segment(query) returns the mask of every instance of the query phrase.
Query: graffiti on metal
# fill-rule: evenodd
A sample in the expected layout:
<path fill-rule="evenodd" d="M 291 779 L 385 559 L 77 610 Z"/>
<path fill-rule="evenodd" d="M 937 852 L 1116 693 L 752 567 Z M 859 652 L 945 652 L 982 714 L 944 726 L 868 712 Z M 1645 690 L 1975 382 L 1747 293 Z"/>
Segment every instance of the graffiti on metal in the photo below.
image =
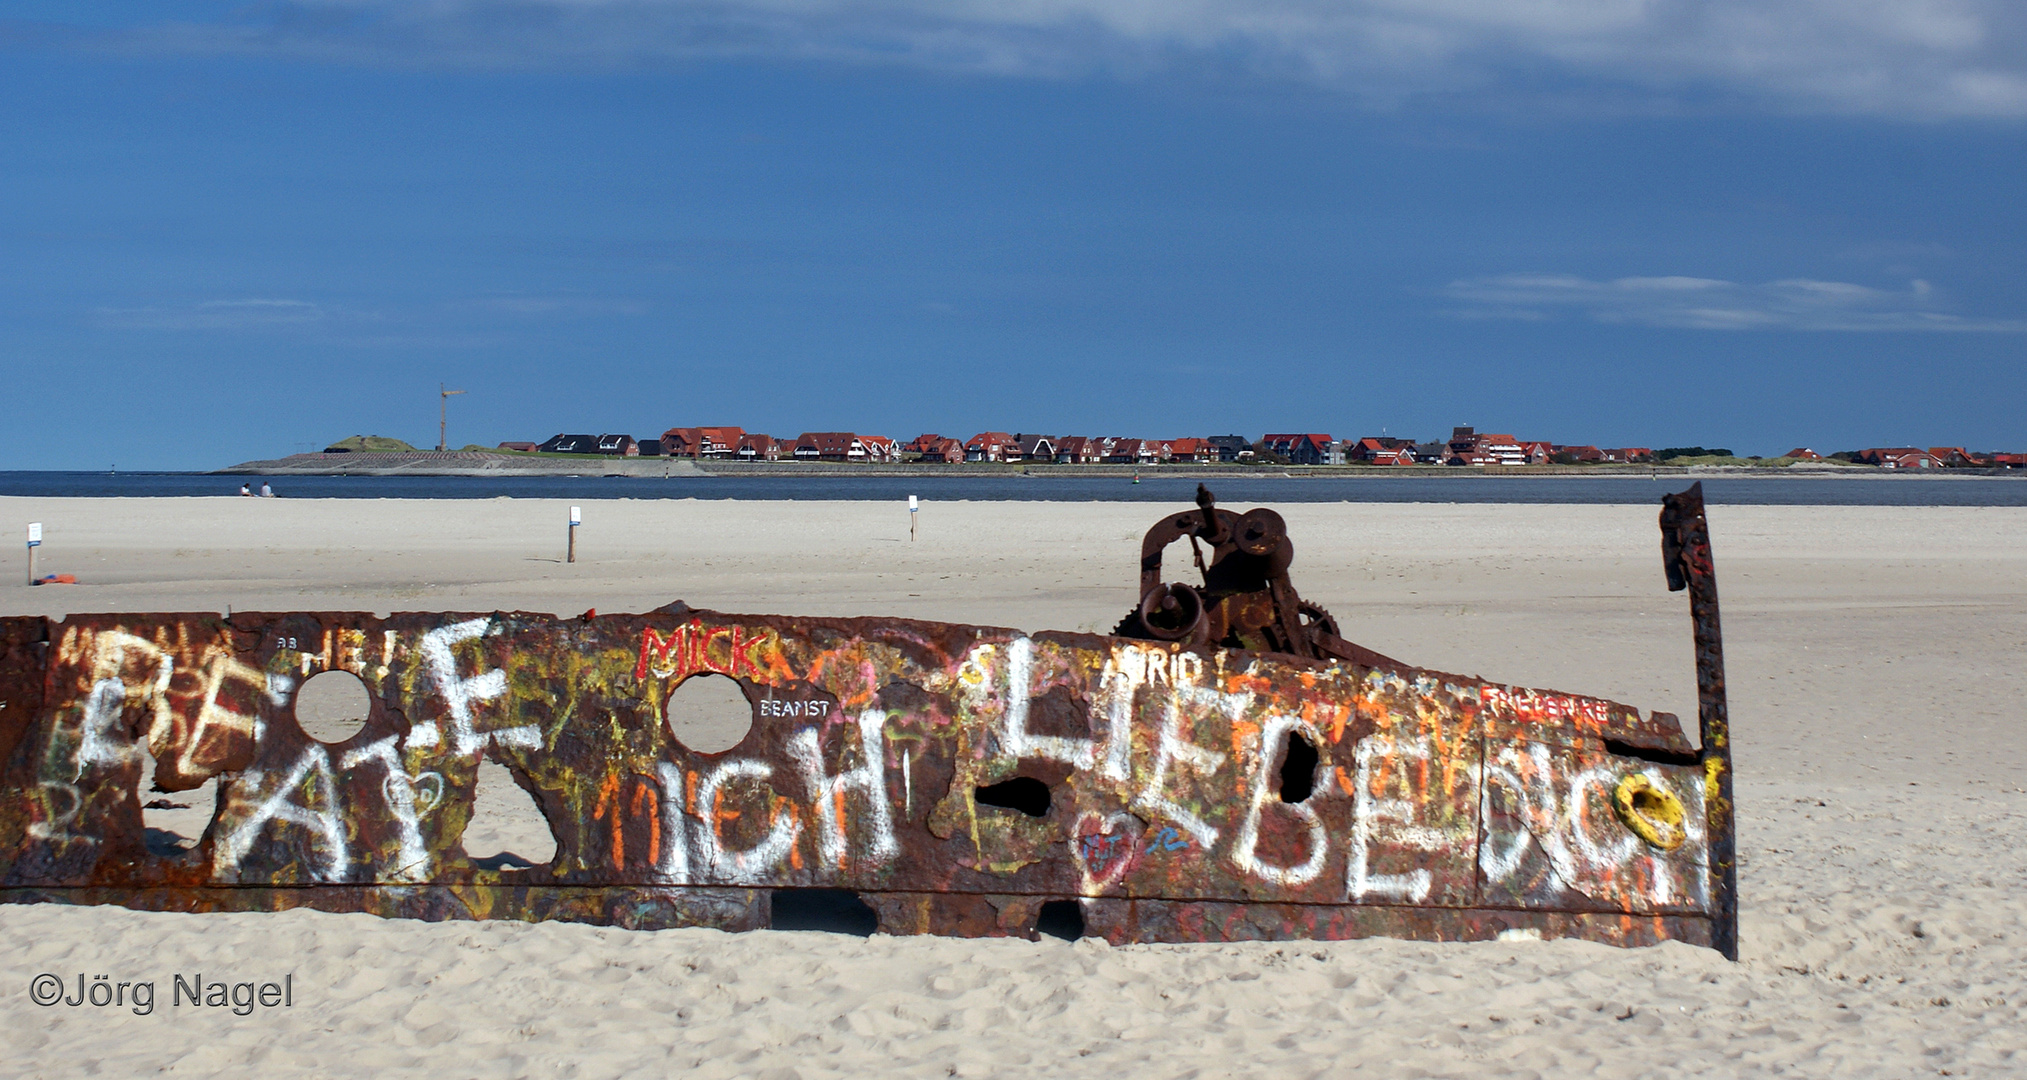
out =
<path fill-rule="evenodd" d="M 1030 935 L 1046 903 L 1073 901 L 1087 931 L 1117 941 L 1369 936 L 1470 939 L 1516 934 L 1639 944 L 1672 938 L 1711 945 L 1725 882 L 1712 876 L 1712 839 L 1731 827 L 1706 807 L 1706 767 L 1672 718 L 1593 698 L 1506 686 L 1380 662 L 1196 643 L 881 619 L 838 620 L 719 614 L 674 605 L 646 615 L 394 614 L 104 615 L 0 620 L 0 900 L 108 903 L 178 911 L 315 907 L 424 918 L 561 918 L 643 927 L 764 927 L 780 890 L 852 889 L 891 933 Z M 554 859 L 531 868 L 475 863 L 462 844 L 482 760 L 503 764 L 538 806 L 555 839 Z M 731 680 L 749 705 L 745 738 L 718 754 L 688 748 L 667 723 L 671 699 L 710 679 Z M 312 739 L 294 717 L 297 689 L 325 670 L 357 675 L 373 702 L 363 728 L 335 744 Z M 217 780 L 216 807 L 200 841 L 186 850 L 147 843 L 142 803 Z"/>

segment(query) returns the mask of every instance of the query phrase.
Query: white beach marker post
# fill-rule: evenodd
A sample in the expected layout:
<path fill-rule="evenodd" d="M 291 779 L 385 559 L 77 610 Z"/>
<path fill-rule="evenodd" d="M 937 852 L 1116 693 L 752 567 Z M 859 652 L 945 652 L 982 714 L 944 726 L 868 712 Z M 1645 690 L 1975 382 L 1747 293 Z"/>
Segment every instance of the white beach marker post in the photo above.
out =
<path fill-rule="evenodd" d="M 914 542 L 916 538 L 916 527 L 917 515 L 919 508 L 917 495 L 909 495 L 908 504 L 910 528 L 910 543 Z"/>
<path fill-rule="evenodd" d="M 581 508 L 573 504 L 570 508 L 569 516 L 566 561 L 570 563 L 575 563 L 575 542 L 576 532 L 581 522 Z"/>
<path fill-rule="evenodd" d="M 42 524 L 38 522 L 32 522 L 27 525 L 27 544 L 28 584 L 33 585 L 36 579 L 37 550 L 42 543 Z"/>

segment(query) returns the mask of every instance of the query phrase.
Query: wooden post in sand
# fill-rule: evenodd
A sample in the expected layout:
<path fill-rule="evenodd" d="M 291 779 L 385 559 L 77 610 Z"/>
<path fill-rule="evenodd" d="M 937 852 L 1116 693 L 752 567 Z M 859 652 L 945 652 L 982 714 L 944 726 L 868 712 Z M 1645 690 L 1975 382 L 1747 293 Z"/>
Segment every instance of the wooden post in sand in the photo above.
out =
<path fill-rule="evenodd" d="M 566 562 L 575 563 L 575 542 L 576 532 L 581 522 L 581 508 L 574 505 L 570 507 L 568 527 L 568 535 L 566 557 Z"/>
<path fill-rule="evenodd" d="M 36 580 L 37 550 L 42 542 L 42 526 L 40 522 L 32 522 L 27 525 L 27 576 L 28 584 L 33 585 Z"/>
<path fill-rule="evenodd" d="M 908 499 L 910 530 L 910 543 L 914 542 L 916 538 L 916 524 L 919 507 L 917 496 L 911 495 Z"/>

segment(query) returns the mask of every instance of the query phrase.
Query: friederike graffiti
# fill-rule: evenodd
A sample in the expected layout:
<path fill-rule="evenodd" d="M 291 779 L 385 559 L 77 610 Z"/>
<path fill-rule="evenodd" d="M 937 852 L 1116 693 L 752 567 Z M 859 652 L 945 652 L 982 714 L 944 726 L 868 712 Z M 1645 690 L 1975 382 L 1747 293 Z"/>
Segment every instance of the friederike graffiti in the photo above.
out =
<path fill-rule="evenodd" d="M 420 917 L 574 918 L 637 925 L 759 926 L 768 890 L 825 886 L 860 891 L 892 932 L 1029 933 L 1041 901 L 1078 899 L 1092 930 L 1117 940 L 1303 936 L 1488 937 L 1509 929 L 1637 944 L 1670 937 L 1708 943 L 1712 897 L 1703 774 L 1673 718 L 1599 700 L 1496 685 L 1418 670 L 1119 638 L 926 623 L 731 616 L 672 607 L 657 613 L 569 620 L 528 614 L 125 616 L 0 620 L 18 658 L 0 666 L 0 747 L 12 746 L 0 790 L 0 899 L 122 903 L 192 910 L 308 904 Z M 473 865 L 461 844 L 483 760 L 503 763 L 537 802 L 558 843 L 550 864 L 502 871 Z M 693 753 L 665 723 L 669 699 L 689 677 L 736 679 L 750 706 L 747 736 L 723 754 Z M 323 669 L 357 674 L 374 697 L 365 727 L 343 743 L 316 742 L 293 719 L 296 688 Z M 152 791 L 187 791 L 216 776 L 220 793 L 210 829 L 188 854 L 151 855 L 142 839 L 141 805 Z M 1674 815 L 1642 832 L 1627 814 Z"/>

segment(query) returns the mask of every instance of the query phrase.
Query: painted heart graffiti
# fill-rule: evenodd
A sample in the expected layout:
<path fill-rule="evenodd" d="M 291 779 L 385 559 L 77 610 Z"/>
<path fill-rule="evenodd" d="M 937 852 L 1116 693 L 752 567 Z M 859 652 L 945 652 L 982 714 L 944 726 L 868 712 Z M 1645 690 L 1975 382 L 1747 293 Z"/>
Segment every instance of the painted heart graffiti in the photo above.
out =
<path fill-rule="evenodd" d="M 1141 851 L 1141 835 L 1146 826 L 1137 817 L 1123 812 L 1104 815 L 1088 810 L 1078 819 L 1071 841 L 1073 851 L 1082 870 L 1087 892 L 1096 892 L 1114 884 L 1137 864 Z"/>

